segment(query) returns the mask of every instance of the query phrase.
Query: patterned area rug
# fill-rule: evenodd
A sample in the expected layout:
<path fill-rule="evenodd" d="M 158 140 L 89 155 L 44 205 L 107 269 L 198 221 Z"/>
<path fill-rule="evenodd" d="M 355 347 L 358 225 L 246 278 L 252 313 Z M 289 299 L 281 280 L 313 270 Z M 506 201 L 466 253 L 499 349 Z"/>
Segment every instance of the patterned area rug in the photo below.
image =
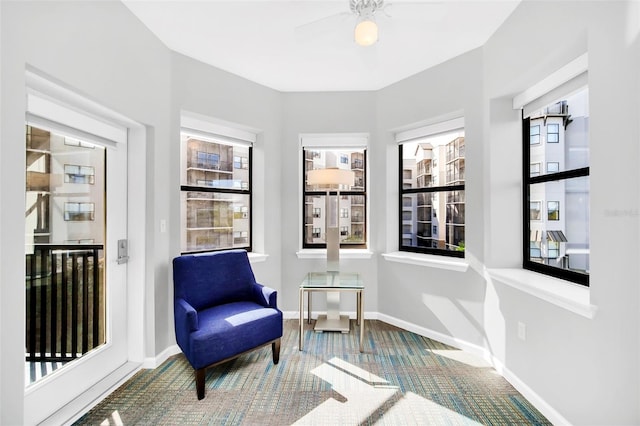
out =
<path fill-rule="evenodd" d="M 378 321 L 366 321 L 365 353 L 358 352 L 359 327 L 352 321 L 350 334 L 329 332 L 314 333 L 311 325 L 305 324 L 304 352 L 298 351 L 298 320 L 286 320 L 279 365 L 273 365 L 270 345 L 207 371 L 205 400 L 197 401 L 193 370 L 182 354 L 172 357 L 156 369 L 140 371 L 113 393 L 77 421 L 77 425 L 291 425 L 369 425 L 536 425 L 551 423 L 492 368 L 482 360 L 449 346 Z"/>

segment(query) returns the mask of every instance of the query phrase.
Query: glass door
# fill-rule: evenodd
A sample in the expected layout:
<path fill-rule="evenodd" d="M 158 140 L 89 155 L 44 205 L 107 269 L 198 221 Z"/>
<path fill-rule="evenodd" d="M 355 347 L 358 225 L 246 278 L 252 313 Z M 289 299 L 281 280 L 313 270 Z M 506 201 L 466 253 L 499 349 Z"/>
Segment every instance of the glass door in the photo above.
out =
<path fill-rule="evenodd" d="M 25 355 L 25 423 L 39 423 L 126 363 L 128 354 L 127 339 L 126 254 L 127 222 L 127 142 L 114 142 L 82 137 L 83 132 L 74 133 L 63 126 L 47 125 L 47 121 L 26 124 L 25 253 L 26 280 Z"/>

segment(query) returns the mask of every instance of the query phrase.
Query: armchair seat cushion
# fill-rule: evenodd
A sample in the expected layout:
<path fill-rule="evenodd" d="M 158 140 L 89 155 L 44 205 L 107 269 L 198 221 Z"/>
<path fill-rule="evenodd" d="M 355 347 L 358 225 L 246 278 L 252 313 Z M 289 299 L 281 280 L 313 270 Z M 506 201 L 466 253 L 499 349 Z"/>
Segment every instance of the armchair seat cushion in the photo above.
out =
<path fill-rule="evenodd" d="M 282 337 L 283 331 L 282 312 L 276 309 L 265 307 L 251 301 L 241 301 L 228 303 L 201 310 L 198 314 L 200 327 L 197 331 L 192 332 L 190 336 L 190 348 L 191 352 L 188 357 L 194 369 L 199 369 L 252 349 L 264 343 Z"/>

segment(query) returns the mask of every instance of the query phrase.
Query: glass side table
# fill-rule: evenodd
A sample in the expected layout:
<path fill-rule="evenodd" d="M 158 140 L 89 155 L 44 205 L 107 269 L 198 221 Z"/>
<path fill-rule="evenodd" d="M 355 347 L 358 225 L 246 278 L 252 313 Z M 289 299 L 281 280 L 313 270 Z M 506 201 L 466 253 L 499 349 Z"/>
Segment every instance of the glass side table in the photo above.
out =
<path fill-rule="evenodd" d="M 334 297 L 345 291 L 355 292 L 357 301 L 356 312 L 357 323 L 360 327 L 359 350 L 363 353 L 364 333 L 363 296 L 364 286 L 359 273 L 343 272 L 309 272 L 300 285 L 299 294 L 299 350 L 303 351 L 304 317 L 304 295 L 307 294 L 307 322 L 311 323 L 311 292 L 327 292 L 327 315 L 319 315 L 314 328 L 317 331 L 340 331 L 344 333 L 349 333 L 349 316 L 339 314 L 339 297 Z"/>

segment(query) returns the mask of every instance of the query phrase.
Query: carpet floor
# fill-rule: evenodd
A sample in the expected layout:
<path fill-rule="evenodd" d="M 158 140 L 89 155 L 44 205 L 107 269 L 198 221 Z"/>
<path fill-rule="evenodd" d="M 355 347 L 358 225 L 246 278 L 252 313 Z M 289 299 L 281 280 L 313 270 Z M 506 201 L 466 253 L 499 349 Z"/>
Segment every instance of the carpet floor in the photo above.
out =
<path fill-rule="evenodd" d="M 205 399 L 197 401 L 193 370 L 182 354 L 173 356 L 155 370 L 141 370 L 77 421 L 77 425 L 289 425 L 542 425 L 551 423 L 537 410 L 485 361 L 449 346 L 379 321 L 366 321 L 364 354 L 358 351 L 359 327 L 352 321 L 350 334 L 313 332 L 312 325 L 305 324 L 304 351 L 298 351 L 298 320 L 285 320 L 279 364 L 273 365 L 270 345 L 229 362 L 207 370 Z"/>

